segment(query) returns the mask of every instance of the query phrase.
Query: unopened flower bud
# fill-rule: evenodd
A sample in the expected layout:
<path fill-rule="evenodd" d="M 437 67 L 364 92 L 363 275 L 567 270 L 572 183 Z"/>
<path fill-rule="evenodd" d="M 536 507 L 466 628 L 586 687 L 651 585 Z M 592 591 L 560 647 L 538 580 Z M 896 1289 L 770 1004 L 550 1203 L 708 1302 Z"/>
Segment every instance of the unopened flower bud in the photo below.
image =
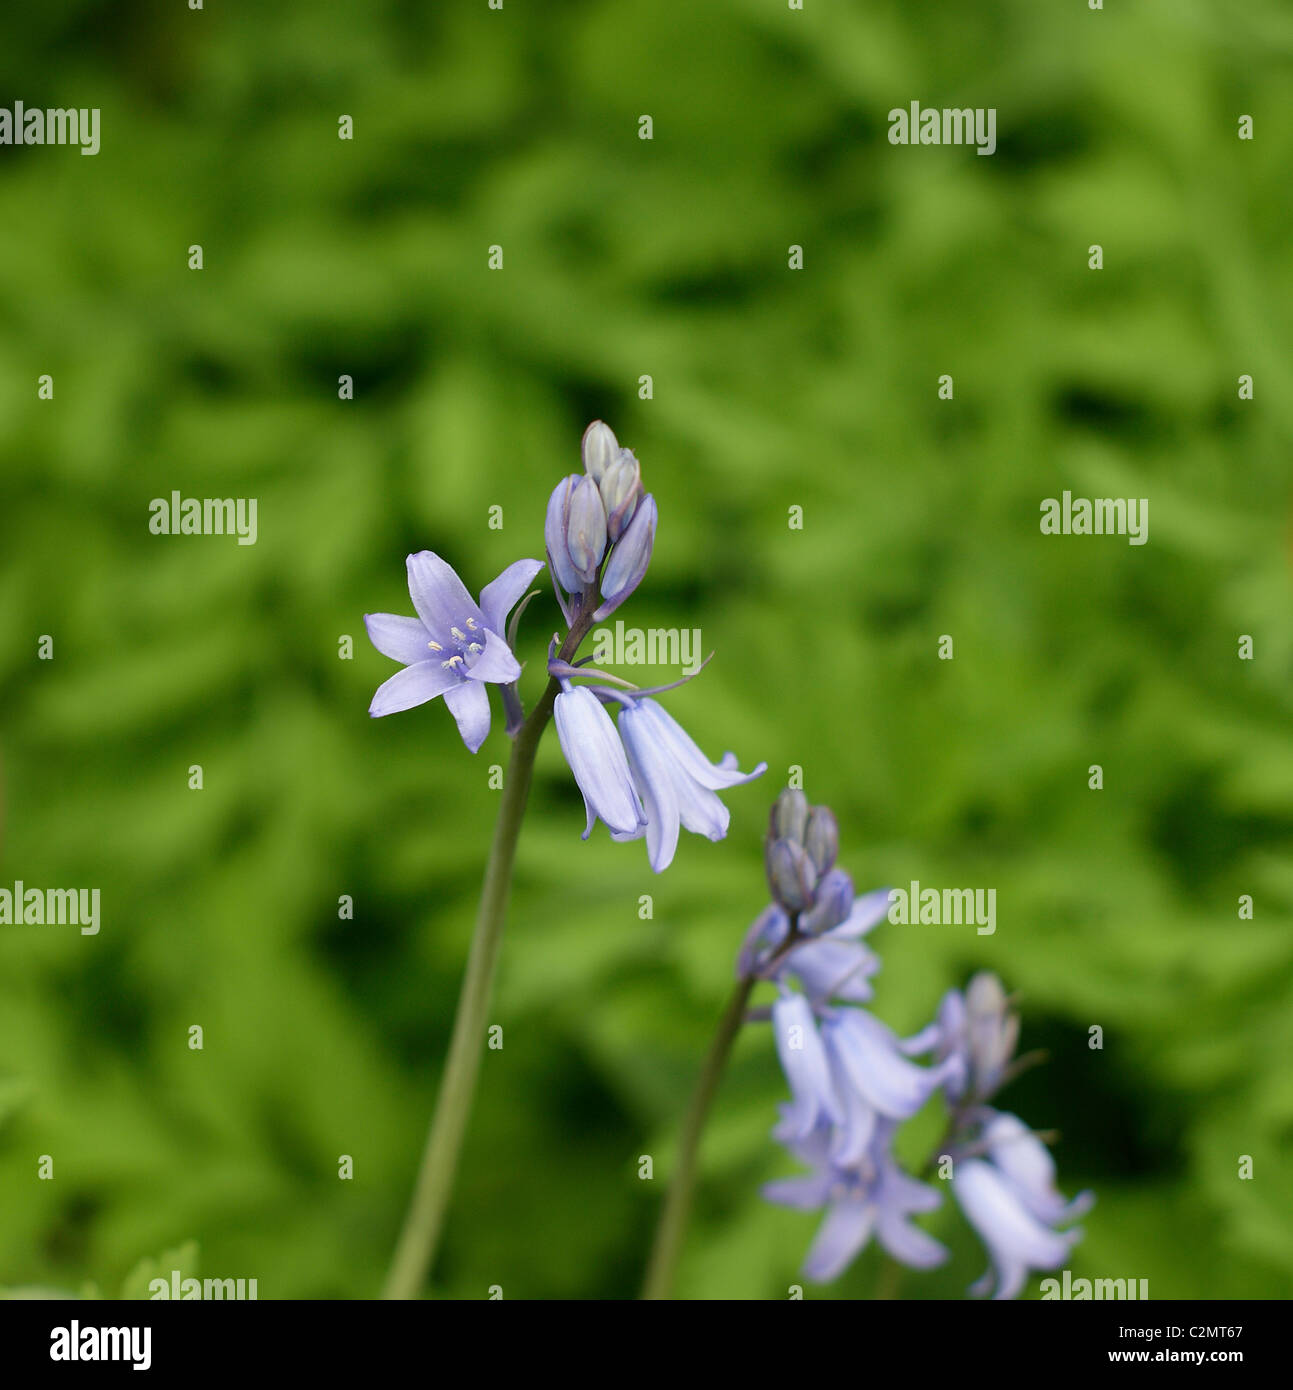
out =
<path fill-rule="evenodd" d="M 571 492 L 566 530 L 567 546 L 570 559 L 583 584 L 594 582 L 607 544 L 606 514 L 597 486 L 591 477 L 585 476 L 576 482 Z"/>
<path fill-rule="evenodd" d="M 593 616 L 601 622 L 635 591 L 645 574 L 652 554 L 657 521 L 657 510 L 654 496 L 648 494 L 642 498 L 629 525 L 613 548 L 601 580 L 601 593 L 604 600 Z"/>
<path fill-rule="evenodd" d="M 567 593 L 576 594 L 582 590 L 583 582 L 570 556 L 567 539 L 571 500 L 575 485 L 581 481 L 580 476 L 572 474 L 560 482 L 550 495 L 545 522 L 545 542 L 550 569 L 560 585 Z"/>
<path fill-rule="evenodd" d="M 1010 1011 L 1009 999 L 999 978 L 990 972 L 980 972 L 971 979 L 965 991 L 965 1015 L 966 1044 L 972 1080 L 977 1094 L 982 1098 L 989 1097 L 1000 1085 L 1005 1071 L 1014 1055 L 1019 1035 L 1019 1015 Z"/>
<path fill-rule="evenodd" d="M 581 447 L 585 471 L 596 483 L 600 483 L 606 469 L 619 453 L 619 445 L 613 432 L 603 421 L 595 421 L 585 430 Z"/>
<path fill-rule="evenodd" d="M 629 449 L 619 450 L 618 457 L 608 465 L 599 482 L 599 489 L 607 517 L 607 534 L 612 543 L 617 542 L 633 518 L 641 492 L 639 462 Z"/>
<path fill-rule="evenodd" d="M 784 789 L 771 809 L 768 835 L 770 840 L 786 839 L 802 845 L 809 811 L 809 804 L 801 789 Z"/>
<path fill-rule="evenodd" d="M 797 914 L 812 906 L 814 889 L 816 885 L 816 871 L 802 846 L 787 839 L 777 839 L 770 843 L 766 852 L 766 865 L 769 883 L 774 898 L 789 912 Z"/>
<path fill-rule="evenodd" d="M 1001 981 L 995 974 L 985 971 L 976 974 L 970 981 L 966 989 L 966 1002 L 971 1016 L 998 1016 L 1004 1014 L 1008 1002 L 1006 993 Z"/>
<path fill-rule="evenodd" d="M 813 806 L 809 812 L 804 833 L 804 845 L 820 877 L 826 875 L 834 865 L 838 852 L 839 837 L 836 819 L 826 806 Z"/>
<path fill-rule="evenodd" d="M 854 902 L 854 889 L 852 879 L 846 871 L 837 868 L 832 869 L 819 879 L 813 894 L 814 902 L 810 909 L 803 915 L 800 925 L 802 930 L 811 935 L 820 935 L 843 923 L 851 914 Z"/>

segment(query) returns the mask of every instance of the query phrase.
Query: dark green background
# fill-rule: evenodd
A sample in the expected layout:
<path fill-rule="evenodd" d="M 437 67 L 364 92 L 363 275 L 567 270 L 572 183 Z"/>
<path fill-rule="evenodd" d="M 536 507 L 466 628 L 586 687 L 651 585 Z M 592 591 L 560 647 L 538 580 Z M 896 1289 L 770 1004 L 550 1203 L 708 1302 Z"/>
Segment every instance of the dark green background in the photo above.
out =
<path fill-rule="evenodd" d="M 714 663 L 669 705 L 709 752 L 772 765 L 762 784 L 732 791 L 728 841 L 685 840 L 667 875 L 651 876 L 642 847 L 578 842 L 583 810 L 551 734 L 542 751 L 494 1010 L 506 1047 L 488 1055 L 434 1291 L 451 1296 L 626 1296 L 634 1292 L 683 1101 L 728 987 L 736 945 L 764 899 L 759 842 L 768 801 L 796 763 L 811 797 L 834 806 L 858 887 L 920 881 L 998 889 L 998 932 L 881 926 L 877 1014 L 905 1031 L 925 1023 L 943 989 L 989 967 L 1021 995 L 1025 1043 L 1053 1058 L 1004 1097 L 1033 1126 L 1058 1129 L 1061 1185 L 1098 1190 L 1075 1275 L 1148 1278 L 1152 1297 L 1293 1292 L 1290 502 L 1290 10 L 1276 0 L 939 3 L 741 0 L 707 3 L 442 3 L 133 5 L 84 0 L 5 13 L 0 102 L 102 107 L 102 153 L 0 148 L 0 697 L 4 814 L 0 881 L 102 888 L 103 929 L 0 927 L 0 1284 L 116 1291 L 137 1263 L 194 1239 L 205 1275 L 258 1277 L 261 1297 L 375 1294 L 415 1170 L 444 1052 L 506 747 L 500 728 L 472 759 L 440 706 L 371 722 L 370 693 L 394 668 L 363 640 L 362 612 L 407 610 L 405 553 L 434 548 L 477 590 L 514 557 L 542 554 L 543 503 L 595 416 L 636 449 L 661 510 L 656 558 L 625 622 L 701 629 Z M 816 1223 L 760 1201 L 759 1183 L 794 1168 L 767 1138 L 784 1087 L 768 1033 L 749 1030 L 718 1103 L 680 1291 L 698 1297 L 784 1297 Z M 911 102 L 998 108 L 998 153 L 888 145 L 887 109 Z M 1150 544 L 1039 534 L 1039 501 L 1062 492 L 1150 498 Z M 147 502 L 170 494 L 258 497 L 260 542 L 150 536 Z M 903 1294 L 959 1296 L 985 1260 L 949 1202 L 928 1224 L 956 1253 L 943 1271 L 904 1277 Z M 557 610 L 546 592 L 523 624 L 530 699 Z M 870 1251 L 830 1294 L 869 1295 L 878 1267 Z M 913 1161 L 938 1130 L 932 1113 L 903 1137 Z"/>

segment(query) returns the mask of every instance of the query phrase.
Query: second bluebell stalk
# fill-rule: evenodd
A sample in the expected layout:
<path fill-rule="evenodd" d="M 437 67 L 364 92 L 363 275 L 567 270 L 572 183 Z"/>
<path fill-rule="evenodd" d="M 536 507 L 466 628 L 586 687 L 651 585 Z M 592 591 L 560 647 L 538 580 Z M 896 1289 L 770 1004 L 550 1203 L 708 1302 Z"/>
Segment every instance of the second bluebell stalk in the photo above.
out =
<path fill-rule="evenodd" d="M 812 1171 L 768 1184 L 763 1193 L 773 1203 L 826 1213 L 803 1265 L 805 1276 L 821 1283 L 837 1278 L 874 1237 L 892 1258 L 913 1269 L 927 1269 L 946 1260 L 947 1250 L 911 1218 L 940 1206 L 939 1190 L 901 1170 L 892 1153 L 898 1129 L 940 1091 L 950 1111 L 947 1132 L 935 1155 L 962 1210 L 988 1249 L 991 1269 L 971 1290 L 1005 1300 L 1019 1295 L 1031 1270 L 1058 1268 L 1082 1232 L 1056 1229 L 1085 1211 L 1094 1199 L 1086 1192 L 1068 1203 L 1055 1187 L 1055 1164 L 1042 1139 L 1019 1120 L 988 1103 L 1028 1061 L 1014 1058 L 1020 1023 L 998 978 L 985 972 L 975 976 L 965 991 L 949 990 L 932 1025 L 904 1040 L 861 1006 L 870 1002 L 879 959 L 860 939 L 887 917 L 889 894 L 883 890 L 855 899 L 850 878 L 835 865 L 839 837 L 833 816 L 825 807 L 811 807 L 800 790 L 787 790 L 773 807 L 764 851 L 773 902 L 752 925 L 737 961 L 737 978 L 771 981 L 779 994 L 768 1013 L 792 1100 L 782 1107 L 774 1137 Z M 909 1059 L 932 1052 L 933 1064 L 923 1068 Z"/>

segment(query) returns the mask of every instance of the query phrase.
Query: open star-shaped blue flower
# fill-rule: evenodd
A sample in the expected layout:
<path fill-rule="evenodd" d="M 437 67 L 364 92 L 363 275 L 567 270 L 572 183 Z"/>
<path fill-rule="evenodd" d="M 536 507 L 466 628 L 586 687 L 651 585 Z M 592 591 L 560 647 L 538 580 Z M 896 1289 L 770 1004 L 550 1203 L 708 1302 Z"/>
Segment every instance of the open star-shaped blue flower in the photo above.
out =
<path fill-rule="evenodd" d="M 486 683 L 509 684 L 518 679 L 521 669 L 504 635 L 507 617 L 544 564 L 529 558 L 514 562 L 482 590 L 478 606 L 450 564 L 432 552 L 423 551 L 407 557 L 408 583 L 416 618 L 382 613 L 364 615 L 369 638 L 380 653 L 402 663 L 404 668 L 384 682 L 375 693 L 369 711 L 374 718 L 410 709 L 443 695 L 468 750 L 476 752 L 489 732 L 491 718 Z"/>

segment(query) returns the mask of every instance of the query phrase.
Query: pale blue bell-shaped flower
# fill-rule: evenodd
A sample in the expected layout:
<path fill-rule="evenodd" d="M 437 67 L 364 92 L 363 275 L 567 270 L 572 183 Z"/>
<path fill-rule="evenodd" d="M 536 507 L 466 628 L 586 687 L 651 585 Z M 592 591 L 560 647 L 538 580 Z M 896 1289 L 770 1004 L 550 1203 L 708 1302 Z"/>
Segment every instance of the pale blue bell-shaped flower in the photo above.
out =
<path fill-rule="evenodd" d="M 567 686 L 556 696 L 554 715 L 561 747 L 584 798 L 587 822 L 582 838 L 587 839 L 598 819 L 604 821 L 612 833 L 636 835 L 644 828 L 643 810 L 629 768 L 625 752 L 612 720 L 591 689 Z"/>
<path fill-rule="evenodd" d="M 417 617 L 378 613 L 363 617 L 370 640 L 380 653 L 402 663 L 404 668 L 378 687 L 368 713 L 376 718 L 409 709 L 443 695 L 468 750 L 476 752 L 489 732 L 491 714 L 485 684 L 510 684 L 518 679 L 521 669 L 505 638 L 507 617 L 543 565 L 540 560 L 516 560 L 482 591 L 479 605 L 473 600 L 453 568 L 434 552 L 424 551 L 407 557 L 408 587 Z"/>

